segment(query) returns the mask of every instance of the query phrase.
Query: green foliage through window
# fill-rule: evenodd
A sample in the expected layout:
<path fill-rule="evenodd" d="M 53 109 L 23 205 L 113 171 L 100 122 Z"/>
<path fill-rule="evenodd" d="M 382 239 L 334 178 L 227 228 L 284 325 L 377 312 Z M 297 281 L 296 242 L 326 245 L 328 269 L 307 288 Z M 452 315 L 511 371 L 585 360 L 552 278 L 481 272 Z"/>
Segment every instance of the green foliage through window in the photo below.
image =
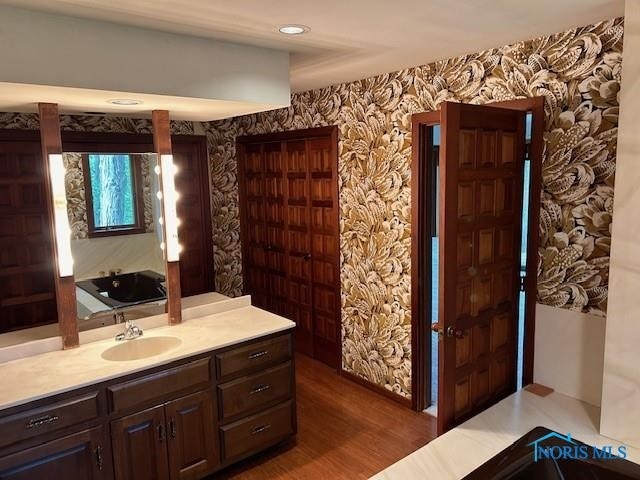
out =
<path fill-rule="evenodd" d="M 106 230 L 114 228 L 122 228 L 133 227 L 137 226 L 136 212 L 135 189 L 132 159 L 130 155 L 124 154 L 89 154 L 88 158 L 89 174 L 91 189 L 94 226 L 95 230 Z"/>

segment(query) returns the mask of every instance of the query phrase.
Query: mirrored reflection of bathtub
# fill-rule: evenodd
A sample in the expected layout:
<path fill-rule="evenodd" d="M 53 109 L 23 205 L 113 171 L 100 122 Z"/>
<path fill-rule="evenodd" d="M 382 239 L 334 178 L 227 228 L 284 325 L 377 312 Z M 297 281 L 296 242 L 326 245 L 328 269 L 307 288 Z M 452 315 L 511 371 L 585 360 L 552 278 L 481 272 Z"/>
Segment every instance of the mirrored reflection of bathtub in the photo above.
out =
<path fill-rule="evenodd" d="M 79 330 L 84 331 L 105 326 L 113 325 L 116 323 L 115 316 L 115 309 L 93 313 L 84 318 L 78 317 Z M 127 319 L 134 320 L 150 316 L 161 314 L 165 312 L 166 299 L 157 303 L 143 304 L 133 306 L 120 309 L 118 311 L 124 312 Z"/>

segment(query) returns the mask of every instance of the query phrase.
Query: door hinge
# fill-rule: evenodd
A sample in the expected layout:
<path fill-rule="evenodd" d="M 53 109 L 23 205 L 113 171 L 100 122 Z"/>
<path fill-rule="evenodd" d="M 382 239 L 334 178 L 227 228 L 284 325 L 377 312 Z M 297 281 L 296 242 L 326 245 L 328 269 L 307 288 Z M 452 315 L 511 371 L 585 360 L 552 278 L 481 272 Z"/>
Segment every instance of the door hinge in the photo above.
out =
<path fill-rule="evenodd" d="M 523 292 L 525 291 L 526 287 L 526 283 L 527 275 L 522 273 L 521 272 L 519 279 L 519 290 Z"/>

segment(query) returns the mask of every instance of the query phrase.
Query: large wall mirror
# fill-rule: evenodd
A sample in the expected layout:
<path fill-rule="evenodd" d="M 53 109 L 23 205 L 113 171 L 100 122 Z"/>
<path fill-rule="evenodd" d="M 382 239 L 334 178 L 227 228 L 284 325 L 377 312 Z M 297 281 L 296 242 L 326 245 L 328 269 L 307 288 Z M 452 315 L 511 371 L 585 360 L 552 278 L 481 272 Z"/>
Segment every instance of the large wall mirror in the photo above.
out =
<path fill-rule="evenodd" d="M 115 323 L 117 311 L 132 319 L 164 313 L 167 296 L 164 259 L 163 255 L 164 237 L 161 221 L 161 205 L 157 194 L 160 190 L 157 158 L 155 153 L 103 152 L 67 152 L 62 155 L 66 171 L 65 185 L 71 232 L 71 248 L 74 265 L 78 326 L 80 331 Z"/>
<path fill-rule="evenodd" d="M 158 175 L 154 172 L 157 161 L 151 134 L 62 132 L 63 163 L 66 167 L 65 188 L 71 237 L 78 329 L 82 331 L 113 324 L 115 310 L 125 311 L 127 318 L 136 319 L 165 312 L 168 282 L 162 248 L 163 230 L 159 224 Z M 46 177 L 38 131 L 0 130 L 0 348 L 59 335 L 57 308 L 60 303 L 56 295 L 53 268 L 53 250 L 47 199 Z M 175 183 L 180 196 L 177 205 L 177 214 L 181 221 L 178 231 L 181 246 L 179 283 L 183 297 L 214 291 L 211 217 L 206 137 L 195 135 L 172 135 L 173 158 L 177 168 Z"/>

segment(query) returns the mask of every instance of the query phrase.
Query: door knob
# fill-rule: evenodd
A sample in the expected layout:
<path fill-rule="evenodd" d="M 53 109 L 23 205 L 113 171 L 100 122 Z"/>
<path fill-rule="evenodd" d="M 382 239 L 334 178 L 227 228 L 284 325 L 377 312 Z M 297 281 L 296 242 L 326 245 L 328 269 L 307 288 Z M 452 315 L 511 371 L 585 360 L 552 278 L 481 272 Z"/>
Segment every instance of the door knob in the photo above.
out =
<path fill-rule="evenodd" d="M 305 253 L 303 256 L 304 260 L 308 260 L 307 261 L 311 259 L 311 254 L 309 253 Z"/>
<path fill-rule="evenodd" d="M 445 336 L 452 338 L 460 339 L 464 337 L 464 332 L 463 330 L 452 325 L 447 326 L 446 329 L 441 328 L 439 323 L 433 323 L 431 326 L 432 331 L 437 333 L 441 337 Z"/>

